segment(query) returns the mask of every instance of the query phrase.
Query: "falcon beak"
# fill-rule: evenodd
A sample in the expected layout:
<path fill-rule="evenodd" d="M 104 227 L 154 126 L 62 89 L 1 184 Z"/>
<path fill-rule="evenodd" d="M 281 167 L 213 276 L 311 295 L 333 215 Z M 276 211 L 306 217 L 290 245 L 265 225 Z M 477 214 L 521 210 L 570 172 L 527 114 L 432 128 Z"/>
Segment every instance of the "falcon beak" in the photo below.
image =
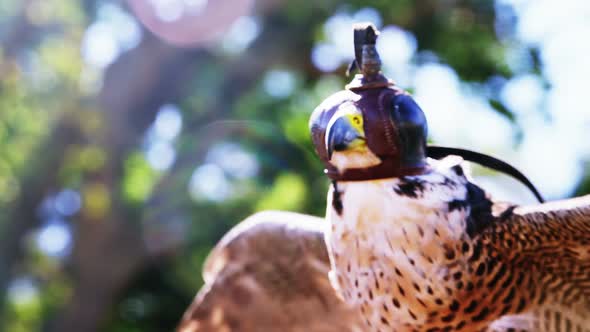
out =
<path fill-rule="evenodd" d="M 326 139 L 326 151 L 330 160 L 334 151 L 342 151 L 354 149 L 366 145 L 366 141 L 362 124 L 362 118 L 360 115 L 352 114 L 345 114 L 340 116 L 334 120 L 328 125 Z"/>

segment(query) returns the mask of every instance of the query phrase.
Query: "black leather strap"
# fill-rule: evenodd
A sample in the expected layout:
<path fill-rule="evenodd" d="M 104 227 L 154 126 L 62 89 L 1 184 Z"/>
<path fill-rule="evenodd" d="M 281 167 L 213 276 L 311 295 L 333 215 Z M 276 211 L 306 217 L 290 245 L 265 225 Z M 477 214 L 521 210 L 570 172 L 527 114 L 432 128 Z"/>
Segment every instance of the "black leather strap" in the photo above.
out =
<path fill-rule="evenodd" d="M 544 201 L 543 197 L 528 178 L 513 166 L 501 160 L 491 156 L 473 151 L 459 148 L 428 145 L 427 148 L 427 156 L 436 159 L 441 159 L 450 155 L 456 155 L 461 157 L 466 160 L 470 161 L 511 176 L 518 180 L 528 188 L 535 196 L 539 202 L 543 203 Z"/>

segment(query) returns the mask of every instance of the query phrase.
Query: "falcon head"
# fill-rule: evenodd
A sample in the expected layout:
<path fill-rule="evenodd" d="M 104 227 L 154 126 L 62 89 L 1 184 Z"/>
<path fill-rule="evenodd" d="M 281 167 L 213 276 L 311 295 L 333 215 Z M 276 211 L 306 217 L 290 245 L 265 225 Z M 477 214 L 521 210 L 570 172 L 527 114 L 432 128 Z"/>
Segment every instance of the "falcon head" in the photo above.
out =
<path fill-rule="evenodd" d="M 422 173 L 427 169 L 426 160 L 426 121 L 422 111 L 410 96 L 381 73 L 381 61 L 376 48 L 376 40 L 379 33 L 371 23 L 362 23 L 354 26 L 355 64 L 361 70 L 346 87 L 346 89 L 329 97 L 314 110 L 310 120 L 310 130 L 317 153 L 326 166 L 326 173 L 333 180 L 355 181 L 370 180 Z"/>
<path fill-rule="evenodd" d="M 364 168 L 374 166 L 382 162 L 368 147 L 364 129 L 364 122 L 362 113 L 355 107 L 351 105 L 338 111 L 332 118 L 328 124 L 326 131 L 325 142 L 325 147 L 329 161 L 333 165 L 341 172 L 347 169 Z"/>
<path fill-rule="evenodd" d="M 310 120 L 310 128 L 314 145 L 317 153 L 326 166 L 326 173 L 332 180 L 357 181 L 395 177 L 423 172 L 426 168 L 426 120 L 422 111 L 409 94 L 406 93 L 383 78 L 375 82 L 360 82 L 361 88 L 350 87 L 331 96 L 319 105 L 313 113 Z"/>

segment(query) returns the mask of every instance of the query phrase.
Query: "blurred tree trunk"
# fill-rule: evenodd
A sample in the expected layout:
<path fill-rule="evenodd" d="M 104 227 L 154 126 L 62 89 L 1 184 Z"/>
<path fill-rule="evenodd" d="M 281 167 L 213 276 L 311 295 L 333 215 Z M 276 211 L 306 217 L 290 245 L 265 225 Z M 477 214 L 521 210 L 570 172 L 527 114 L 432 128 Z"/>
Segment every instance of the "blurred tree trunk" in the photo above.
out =
<path fill-rule="evenodd" d="M 73 296 L 62 313 L 53 324 L 52 331 L 97 331 L 111 308 L 116 295 L 148 258 L 143 241 L 139 222 L 121 200 L 120 185 L 123 180 L 123 164 L 129 152 L 137 148 L 147 128 L 153 120 L 161 104 L 177 101 L 183 94 L 183 88 L 194 72 L 197 63 L 202 56 L 199 52 L 183 49 L 177 49 L 164 44 L 146 32 L 142 41 L 138 47 L 123 55 L 108 68 L 99 97 L 99 103 L 104 112 L 104 130 L 100 135 L 101 148 L 105 150 L 108 159 L 103 169 L 85 178 L 85 183 L 91 186 L 95 183 L 104 187 L 110 203 L 110 208 L 104 215 L 82 212 L 78 222 L 73 250 L 72 267 L 74 278 L 74 289 Z"/>

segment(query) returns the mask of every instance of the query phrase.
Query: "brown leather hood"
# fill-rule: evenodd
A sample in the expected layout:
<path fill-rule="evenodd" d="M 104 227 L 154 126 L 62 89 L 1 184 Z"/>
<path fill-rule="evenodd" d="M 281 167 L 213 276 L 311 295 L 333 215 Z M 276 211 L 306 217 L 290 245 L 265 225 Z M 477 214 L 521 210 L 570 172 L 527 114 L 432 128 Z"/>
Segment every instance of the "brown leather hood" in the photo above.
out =
<path fill-rule="evenodd" d="M 310 127 L 312 138 L 316 151 L 326 167 L 326 172 L 329 177 L 334 180 L 357 181 L 393 177 L 424 172 L 426 165 L 425 160 L 426 122 L 422 112 L 408 94 L 381 75 L 368 80 L 362 75 L 357 75 L 347 89 L 336 93 L 328 98 L 315 109 L 310 120 Z M 381 159 L 382 163 L 373 167 L 353 169 L 348 169 L 341 173 L 330 163 L 325 144 L 325 137 L 328 124 L 338 109 L 344 106 L 349 107 L 351 104 L 363 114 L 365 135 L 369 149 Z"/>

